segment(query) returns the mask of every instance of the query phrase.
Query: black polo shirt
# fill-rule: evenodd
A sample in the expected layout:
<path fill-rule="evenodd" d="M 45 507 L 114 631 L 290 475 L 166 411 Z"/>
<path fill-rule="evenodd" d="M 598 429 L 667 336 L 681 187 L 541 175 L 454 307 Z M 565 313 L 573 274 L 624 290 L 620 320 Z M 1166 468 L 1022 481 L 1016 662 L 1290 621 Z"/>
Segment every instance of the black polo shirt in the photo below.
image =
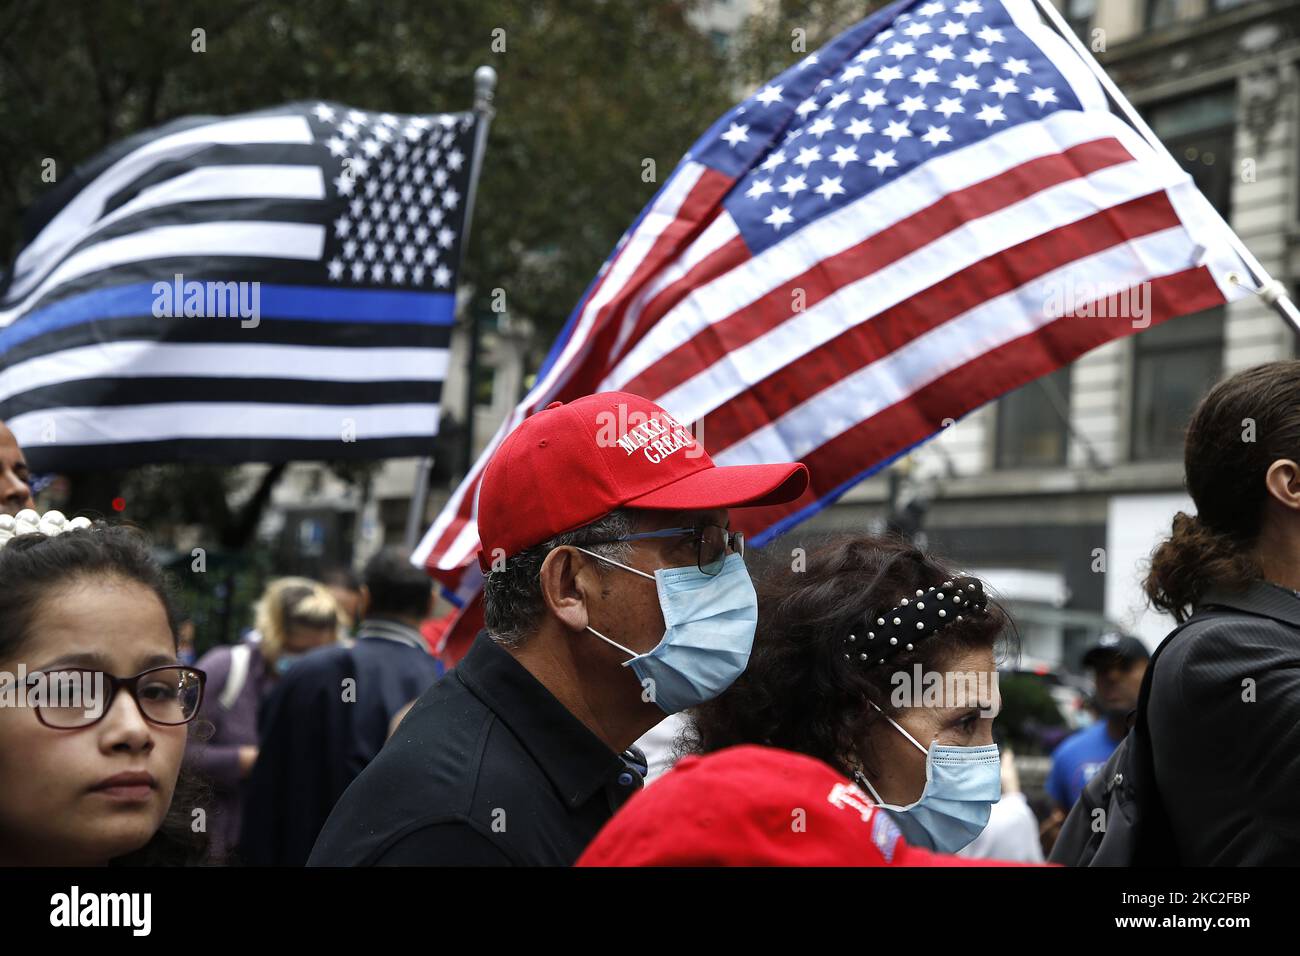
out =
<path fill-rule="evenodd" d="M 615 754 L 506 651 L 481 633 L 457 668 L 423 694 L 375 759 L 349 786 L 331 813 L 307 863 L 312 866 L 433 865 L 571 865 L 612 814 L 641 786 L 645 760 L 637 753 Z"/>

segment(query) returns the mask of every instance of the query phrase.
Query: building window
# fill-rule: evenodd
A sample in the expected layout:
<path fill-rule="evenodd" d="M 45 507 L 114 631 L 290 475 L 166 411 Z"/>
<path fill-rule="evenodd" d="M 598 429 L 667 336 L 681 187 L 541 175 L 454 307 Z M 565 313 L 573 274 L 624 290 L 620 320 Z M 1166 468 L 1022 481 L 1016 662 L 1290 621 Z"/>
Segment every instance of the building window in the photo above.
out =
<path fill-rule="evenodd" d="M 1027 384 L 1003 397 L 998 403 L 995 466 L 1001 469 L 1062 466 L 1067 462 L 1070 367 L 1066 366 L 1044 378 Z"/>
<path fill-rule="evenodd" d="M 1145 20 L 1147 29 L 1160 29 L 1171 25 L 1179 19 L 1179 9 L 1182 5 L 1182 0 L 1146 0 L 1146 7 Z"/>
<path fill-rule="evenodd" d="M 1091 27 L 1096 10 L 1097 0 L 1060 0 L 1064 15 L 1066 20 L 1075 33 L 1086 43 L 1088 42 L 1088 32 Z"/>
<path fill-rule="evenodd" d="M 1234 161 L 1236 90 L 1234 86 L 1225 86 L 1207 93 L 1159 104 L 1147 110 L 1147 118 L 1153 130 L 1173 156 L 1192 177 L 1198 188 L 1226 219 L 1230 211 Z"/>
<path fill-rule="evenodd" d="M 1183 455 L 1185 430 L 1192 411 L 1221 373 L 1224 311 L 1221 306 L 1197 313 L 1174 318 L 1134 336 L 1134 398 L 1131 437 L 1131 457 L 1135 460 L 1179 460 Z"/>

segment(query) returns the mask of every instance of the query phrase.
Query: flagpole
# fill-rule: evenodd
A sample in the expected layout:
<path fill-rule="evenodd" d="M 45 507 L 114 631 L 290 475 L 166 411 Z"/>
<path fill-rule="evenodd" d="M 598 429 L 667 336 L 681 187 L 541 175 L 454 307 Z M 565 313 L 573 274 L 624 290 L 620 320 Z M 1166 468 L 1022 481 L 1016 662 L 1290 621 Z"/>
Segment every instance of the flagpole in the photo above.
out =
<path fill-rule="evenodd" d="M 475 202 L 489 127 L 495 112 L 493 106 L 497 75 L 491 66 L 483 65 L 476 69 L 474 76 L 475 92 L 473 111 L 477 118 L 473 151 L 465 205 L 465 217 L 460 239 L 457 273 L 458 285 L 467 251 Z M 404 542 L 407 553 L 414 551 L 423 527 L 430 475 L 433 463 L 432 457 L 423 457 L 418 463 L 415 483 L 409 509 Z M 475 368 L 478 356 L 478 324 L 468 307 L 465 314 L 470 326 L 470 363 L 467 376 L 465 425 L 467 447 L 467 462 L 472 462 L 474 399 L 476 380 Z"/>
<path fill-rule="evenodd" d="M 1173 159 L 1164 145 L 1049 0 L 1034 0 L 1036 5 L 1055 30 L 1078 54 L 1110 97 L 1118 106 L 1127 120 L 1152 147 Z M 1229 224 L 1212 204 L 1206 203 L 1226 230 L 1229 243 L 1251 273 L 1255 286 L 1251 291 L 1257 294 L 1300 334 L 1300 310 L 1290 298 L 1284 285 L 1271 277 Z M 1241 278 L 1234 271 L 1226 277 L 1232 284 L 1242 284 Z"/>

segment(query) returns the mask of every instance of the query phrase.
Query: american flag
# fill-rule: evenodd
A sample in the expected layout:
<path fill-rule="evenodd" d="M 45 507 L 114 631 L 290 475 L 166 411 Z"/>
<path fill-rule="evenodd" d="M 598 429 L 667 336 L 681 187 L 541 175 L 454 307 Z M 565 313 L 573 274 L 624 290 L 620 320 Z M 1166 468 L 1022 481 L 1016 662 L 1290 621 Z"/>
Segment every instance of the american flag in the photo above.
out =
<path fill-rule="evenodd" d="M 536 408 L 596 391 L 618 389 L 644 395 L 701 429 L 705 446 L 719 465 L 800 460 L 811 470 L 811 489 L 793 505 L 738 511 L 732 521 L 760 544 L 833 501 L 850 487 L 977 407 L 1143 325 L 1138 319 L 1051 308 L 1060 290 L 1116 290 L 1150 283 L 1150 325 L 1240 296 L 1226 274 L 1244 268 L 1228 243 L 1230 235 L 1182 170 L 1114 113 L 1088 64 L 1041 19 L 1029 0 L 948 0 L 897 3 L 859 23 L 761 88 L 714 124 L 692 148 L 618 245 L 571 316 L 536 382 L 427 533 L 415 557 L 467 599 L 478 593 L 474 492 L 483 466 L 500 439 Z"/>
<path fill-rule="evenodd" d="M 37 470 L 68 470 L 176 460 L 228 462 L 428 455 L 437 429 L 454 309 L 457 271 L 477 122 L 471 113 L 420 115 L 377 113 L 328 102 L 311 101 L 230 117 L 187 117 L 120 142 L 75 171 L 35 208 L 27 223 L 28 240 L 0 287 L 0 412 Z"/>

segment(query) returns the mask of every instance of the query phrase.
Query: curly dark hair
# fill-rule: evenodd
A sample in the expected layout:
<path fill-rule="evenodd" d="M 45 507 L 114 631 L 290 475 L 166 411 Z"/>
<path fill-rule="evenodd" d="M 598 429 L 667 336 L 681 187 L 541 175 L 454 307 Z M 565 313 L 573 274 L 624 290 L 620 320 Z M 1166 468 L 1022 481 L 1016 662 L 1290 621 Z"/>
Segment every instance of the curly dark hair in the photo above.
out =
<path fill-rule="evenodd" d="M 899 708 L 891 706 L 891 675 L 919 663 L 925 671 L 942 671 L 954 656 L 966 650 L 994 647 L 1010 620 L 991 600 L 986 612 L 964 618 L 880 665 L 845 659 L 844 642 L 850 633 L 865 633 L 871 620 L 921 589 L 938 586 L 954 577 L 954 571 L 903 538 L 861 535 L 835 539 L 808 554 L 805 571 L 793 574 L 787 566 L 760 573 L 755 582 L 759 597 L 758 627 L 748 667 L 726 693 L 691 712 L 693 721 L 678 742 L 679 751 L 710 752 L 740 744 L 770 745 L 816 757 L 848 776 L 859 766 L 871 774 L 875 762 L 867 749 L 868 729 L 883 715 L 894 716 Z M 1014 637 L 1008 635 L 1007 650 L 1016 651 Z"/>
<path fill-rule="evenodd" d="M 1211 587 L 1239 593 L 1264 574 L 1251 552 L 1261 530 L 1267 493 L 1265 478 L 1272 463 L 1280 459 L 1300 460 L 1300 412 L 1295 401 L 1300 392 L 1300 361 L 1292 360 L 1263 364 L 1233 375 L 1213 387 L 1193 412 L 1186 435 L 1184 457 L 1186 485 L 1198 514 L 1177 513 L 1169 537 L 1155 549 L 1144 587 L 1151 604 L 1184 622 Z"/>
<path fill-rule="evenodd" d="M 32 627 L 44 599 L 59 587 L 78 580 L 114 577 L 138 583 L 152 592 L 161 601 L 175 645 L 178 639 L 179 617 L 171 580 L 150 554 L 146 536 L 135 527 L 97 522 L 92 528 L 67 531 L 52 537 L 37 533 L 18 535 L 0 549 L 0 659 L 15 656 L 33 639 Z M 190 808 L 202 802 L 205 786 L 203 782 L 182 772 L 174 794 L 172 804 L 158 832 L 143 848 L 112 862 L 116 865 L 177 865 L 197 863 L 206 856 L 207 834 L 194 832 L 190 822 Z"/>

